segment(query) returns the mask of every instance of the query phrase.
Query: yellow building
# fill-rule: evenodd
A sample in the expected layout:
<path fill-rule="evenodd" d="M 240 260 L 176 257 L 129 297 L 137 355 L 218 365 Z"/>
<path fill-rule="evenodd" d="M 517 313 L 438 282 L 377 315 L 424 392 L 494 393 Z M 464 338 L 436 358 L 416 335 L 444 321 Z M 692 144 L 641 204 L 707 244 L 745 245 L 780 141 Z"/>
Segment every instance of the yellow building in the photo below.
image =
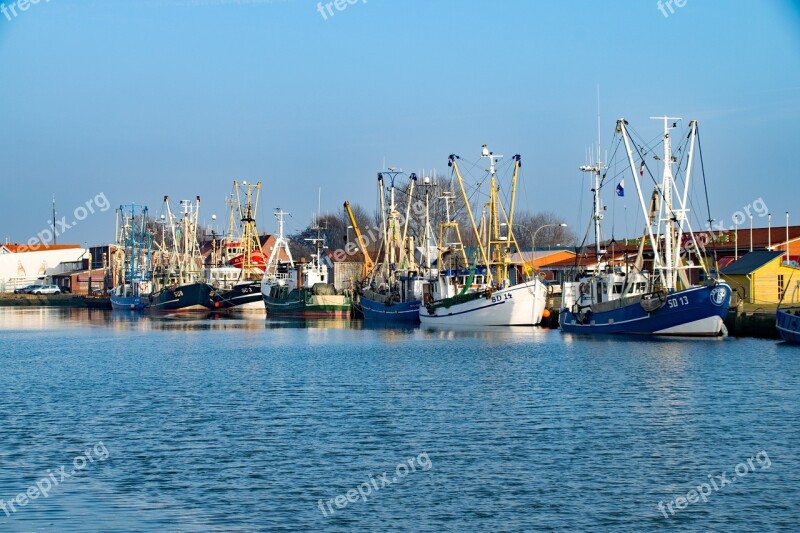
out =
<path fill-rule="evenodd" d="M 800 302 L 800 268 L 784 265 L 785 253 L 773 251 L 754 251 L 746 254 L 732 263 L 721 271 L 721 276 L 739 295 L 746 303 L 761 304 L 772 304 L 776 305 L 781 302 L 788 304 Z"/>

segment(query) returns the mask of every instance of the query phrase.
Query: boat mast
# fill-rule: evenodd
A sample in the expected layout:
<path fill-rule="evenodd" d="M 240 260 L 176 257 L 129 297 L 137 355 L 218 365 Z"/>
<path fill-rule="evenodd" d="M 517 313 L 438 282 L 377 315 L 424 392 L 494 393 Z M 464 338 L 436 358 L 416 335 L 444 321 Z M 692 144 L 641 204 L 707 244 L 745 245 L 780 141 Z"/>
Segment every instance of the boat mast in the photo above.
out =
<path fill-rule="evenodd" d="M 402 242 L 400 244 L 399 224 L 400 216 L 396 209 L 395 200 L 395 181 L 398 175 L 402 173 L 402 170 L 390 167 L 385 174 L 389 174 L 390 180 L 389 188 L 390 194 L 388 216 L 388 224 L 386 228 L 387 236 L 387 244 L 388 260 L 384 266 L 385 274 L 385 278 L 388 282 L 391 272 L 391 265 L 395 265 L 402 260 L 403 250 Z"/>
<path fill-rule="evenodd" d="M 603 218 L 600 190 L 602 183 L 602 172 L 608 168 L 603 166 L 601 159 L 601 126 L 600 111 L 599 88 L 598 89 L 597 138 L 597 153 L 596 164 L 592 164 L 591 160 L 588 165 L 581 166 L 580 170 L 584 172 L 588 172 L 592 173 L 594 181 L 592 190 L 593 196 L 593 223 L 595 242 L 595 261 L 599 265 L 600 260 L 605 254 L 605 250 L 601 249 L 602 239 L 602 234 L 601 225 Z"/>
<path fill-rule="evenodd" d="M 431 182 L 430 178 L 424 175 L 423 180 L 425 188 L 425 207 L 426 211 L 425 220 L 425 246 L 426 268 L 429 272 L 431 268 L 430 251 L 430 234 L 431 230 L 430 225 L 430 217 L 429 202 Z"/>
<path fill-rule="evenodd" d="M 135 248 L 135 204 L 131 204 L 130 209 L 130 219 L 129 223 L 126 223 L 126 228 L 130 223 L 129 237 L 130 256 L 129 260 L 130 270 L 130 275 L 129 279 L 134 279 L 136 268 L 137 252 Z"/>
<path fill-rule="evenodd" d="M 487 271 L 487 282 L 491 284 L 492 278 L 493 280 L 486 249 L 481 241 L 480 233 L 476 224 L 469 200 L 457 162 L 458 156 L 452 154 L 449 158 L 450 164 L 454 169 L 462 194 L 469 217 L 477 242 L 478 248 Z"/>
<path fill-rule="evenodd" d="M 379 199 L 381 214 L 383 241 L 383 259 L 380 270 L 385 279 L 388 277 L 387 269 L 388 265 L 387 259 L 388 255 L 388 248 L 389 244 L 388 237 L 387 222 L 385 204 L 385 196 L 383 173 L 378 173 L 379 195 Z"/>
<path fill-rule="evenodd" d="M 279 224 L 279 229 L 278 236 L 269 258 L 265 273 L 265 277 L 269 272 L 270 265 L 274 265 L 277 270 L 277 264 L 276 257 L 279 253 L 281 249 L 285 250 L 288 256 L 290 264 L 290 267 L 294 268 L 294 261 L 288 243 L 284 237 L 284 217 L 290 214 L 277 207 L 274 214 Z"/>
<path fill-rule="evenodd" d="M 147 228 L 148 210 L 147 206 L 144 206 L 142 210 L 141 229 L 140 233 L 142 241 L 142 246 L 145 246 L 145 240 L 147 248 L 146 252 L 143 256 L 143 263 L 142 274 L 146 276 L 148 271 L 152 270 L 152 254 L 151 231 Z"/>
<path fill-rule="evenodd" d="M 401 247 L 401 268 L 413 268 L 414 261 L 413 248 L 411 249 L 410 254 L 406 252 L 410 245 L 408 234 L 408 228 L 410 220 L 412 202 L 414 188 L 417 181 L 417 175 L 413 172 L 410 176 L 410 180 L 407 195 L 407 207 L 404 224 Z"/>
<path fill-rule="evenodd" d="M 451 219 L 451 204 L 455 199 L 454 193 L 450 191 L 446 191 L 438 198 L 445 201 L 446 221 L 439 224 L 439 234 L 437 268 L 441 271 L 444 270 L 443 266 L 443 251 L 453 248 L 457 245 L 462 257 L 465 266 L 468 266 L 468 259 L 463 244 L 458 223 Z M 455 232 L 456 242 L 451 240 L 452 232 Z"/>
<path fill-rule="evenodd" d="M 617 120 L 617 131 L 623 138 L 630 167 L 636 188 L 638 197 L 646 225 L 646 228 L 654 255 L 654 271 L 662 272 L 663 267 L 660 256 L 658 242 L 653 231 L 652 222 L 650 211 L 645 203 L 641 185 L 639 178 L 639 174 L 636 169 L 631 146 L 631 141 L 627 129 L 628 122 L 623 118 Z M 643 249 L 643 242 L 640 248 L 640 256 Z"/>
<path fill-rule="evenodd" d="M 242 273 L 246 276 L 250 275 L 254 269 L 252 257 L 253 253 L 257 250 L 263 252 L 257 230 L 256 225 L 257 206 L 261 187 L 261 181 L 254 185 L 243 181 L 242 184 L 246 189 L 246 204 L 242 205 L 238 183 L 234 180 L 234 189 L 236 190 L 237 206 L 242 226 L 240 245 L 244 247 L 244 261 L 242 267 Z M 254 188 L 256 191 L 256 207 L 254 208 L 252 193 Z"/>
<path fill-rule="evenodd" d="M 673 209 L 673 183 L 674 179 L 672 167 L 675 160 L 671 152 L 671 144 L 670 129 L 677 128 L 677 123 L 673 122 L 670 128 L 670 120 L 681 120 L 681 118 L 664 117 L 651 117 L 652 120 L 663 120 L 664 125 L 663 142 L 663 176 L 661 190 L 664 203 L 663 207 L 664 237 L 665 244 L 664 253 L 664 268 L 665 288 L 670 291 L 676 288 L 677 271 L 676 258 L 678 245 L 675 241 L 676 234 L 675 230 L 676 214 Z"/>

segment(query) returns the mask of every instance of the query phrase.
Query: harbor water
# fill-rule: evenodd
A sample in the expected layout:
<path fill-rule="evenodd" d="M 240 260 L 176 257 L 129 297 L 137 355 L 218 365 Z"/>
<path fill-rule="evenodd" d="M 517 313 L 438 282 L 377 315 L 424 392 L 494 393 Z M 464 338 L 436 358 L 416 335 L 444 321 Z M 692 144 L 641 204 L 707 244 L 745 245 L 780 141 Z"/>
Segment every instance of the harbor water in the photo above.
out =
<path fill-rule="evenodd" d="M 263 318 L 152 317 L 88 309 L 0 309 L 0 509 L 0 531 L 654 531 L 796 531 L 800 516 L 800 348 L 773 341 L 749 339 L 699 340 L 577 337 L 554 330 L 527 328 L 448 330 L 367 328 L 363 323 L 270 321 Z"/>

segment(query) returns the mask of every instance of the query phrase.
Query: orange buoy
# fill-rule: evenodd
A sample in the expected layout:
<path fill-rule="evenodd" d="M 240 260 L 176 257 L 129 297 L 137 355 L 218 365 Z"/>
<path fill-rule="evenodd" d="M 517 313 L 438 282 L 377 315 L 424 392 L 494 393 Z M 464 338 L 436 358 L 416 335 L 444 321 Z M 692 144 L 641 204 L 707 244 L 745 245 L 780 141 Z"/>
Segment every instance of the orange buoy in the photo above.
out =
<path fill-rule="evenodd" d="M 551 314 L 549 310 L 548 309 L 544 309 L 542 315 L 543 318 L 549 318 Z"/>

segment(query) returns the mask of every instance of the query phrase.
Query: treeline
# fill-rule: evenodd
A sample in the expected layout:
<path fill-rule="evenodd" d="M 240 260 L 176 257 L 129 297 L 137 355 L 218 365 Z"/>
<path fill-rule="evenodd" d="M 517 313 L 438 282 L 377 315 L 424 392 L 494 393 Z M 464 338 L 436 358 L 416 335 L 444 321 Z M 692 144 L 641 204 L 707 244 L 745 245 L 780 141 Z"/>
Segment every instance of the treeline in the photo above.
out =
<path fill-rule="evenodd" d="M 465 247 L 475 246 L 477 242 L 463 197 L 457 184 L 451 178 L 438 176 L 430 180 L 430 184 L 418 183 L 411 192 L 407 187 L 395 189 L 395 203 L 404 223 L 408 213 L 408 235 L 413 236 L 418 247 L 424 244 L 426 199 L 428 204 L 429 222 L 434 238 L 439 239 L 440 225 L 449 219 L 459 223 L 463 243 Z M 534 232 L 538 231 L 535 244 L 537 248 L 555 246 L 574 246 L 576 237 L 570 228 L 559 226 L 565 219 L 552 212 L 531 213 L 517 211 L 513 221 L 513 231 L 517 242 L 522 249 L 530 249 Z M 318 234 L 324 238 L 327 248 L 332 250 L 343 249 L 348 242 L 357 243 L 347 212 L 343 207 L 334 212 L 323 214 L 301 231 L 289 236 L 290 244 L 294 257 L 309 257 L 314 245 L 306 239 L 316 238 Z M 350 205 L 362 234 L 366 235 L 372 230 L 372 234 L 379 235 L 382 231 L 382 218 L 379 206 L 369 209 L 357 204 Z M 476 223 L 480 227 L 483 209 L 475 210 L 476 199 L 470 199 Z M 370 250 L 378 249 L 379 243 L 368 242 Z M 508 234 L 505 227 L 502 234 Z"/>

